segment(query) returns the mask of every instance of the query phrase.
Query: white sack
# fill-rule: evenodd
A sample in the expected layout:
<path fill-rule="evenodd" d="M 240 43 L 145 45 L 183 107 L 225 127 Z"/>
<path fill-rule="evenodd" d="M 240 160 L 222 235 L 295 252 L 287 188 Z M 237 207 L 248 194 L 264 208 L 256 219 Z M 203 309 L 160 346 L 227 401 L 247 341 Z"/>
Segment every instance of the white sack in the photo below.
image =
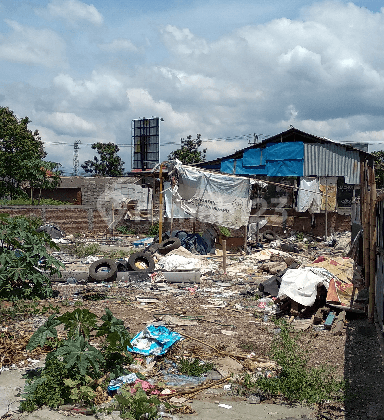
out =
<path fill-rule="evenodd" d="M 311 306 L 314 304 L 317 294 L 317 285 L 322 284 L 328 289 L 330 281 L 334 276 L 325 269 L 310 267 L 302 267 L 297 269 L 288 269 L 282 277 L 282 281 L 279 290 L 278 297 L 287 296 L 296 302 L 305 306 Z"/>

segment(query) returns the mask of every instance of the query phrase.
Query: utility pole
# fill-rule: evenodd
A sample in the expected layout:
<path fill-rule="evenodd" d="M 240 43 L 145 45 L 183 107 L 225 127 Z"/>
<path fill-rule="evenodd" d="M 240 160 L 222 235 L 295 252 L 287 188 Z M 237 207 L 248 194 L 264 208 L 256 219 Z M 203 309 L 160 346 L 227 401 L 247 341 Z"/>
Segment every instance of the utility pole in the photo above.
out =
<path fill-rule="evenodd" d="M 79 154 L 79 144 L 81 144 L 81 140 L 76 140 L 74 143 L 74 153 L 73 160 L 74 176 L 78 176 L 79 162 L 78 158 Z"/>

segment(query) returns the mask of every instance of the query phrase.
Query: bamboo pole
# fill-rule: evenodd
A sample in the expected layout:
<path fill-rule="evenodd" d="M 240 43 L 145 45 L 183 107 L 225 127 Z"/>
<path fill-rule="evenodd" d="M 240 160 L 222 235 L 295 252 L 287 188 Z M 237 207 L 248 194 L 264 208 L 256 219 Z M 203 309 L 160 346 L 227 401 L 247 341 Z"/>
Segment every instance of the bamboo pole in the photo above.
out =
<path fill-rule="evenodd" d="M 226 240 L 222 240 L 222 244 L 223 258 L 223 269 L 225 275 L 226 273 Z"/>
<path fill-rule="evenodd" d="M 163 183 L 162 174 L 162 164 L 160 164 L 159 178 L 160 182 L 160 190 L 159 203 L 159 243 L 163 242 L 162 241 L 162 231 L 163 207 L 163 186 L 162 181 Z"/>
<path fill-rule="evenodd" d="M 327 241 L 328 231 L 328 194 L 328 177 L 325 177 L 326 181 L 325 198 L 325 242 Z"/>
<path fill-rule="evenodd" d="M 371 189 L 370 200 L 371 204 L 370 219 L 370 276 L 369 299 L 368 316 L 370 321 L 373 322 L 374 315 L 375 301 L 376 277 L 376 202 L 377 196 L 375 178 L 375 172 L 373 167 L 370 167 L 369 169 Z"/>
<path fill-rule="evenodd" d="M 368 182 L 369 181 L 368 177 L 369 177 L 367 165 L 367 162 L 364 162 L 364 180 L 362 194 L 364 194 L 364 211 L 362 215 L 363 218 L 362 221 L 364 236 L 363 234 L 364 254 L 364 259 L 365 281 L 365 287 L 369 287 L 370 275 L 370 259 L 369 261 L 370 253 L 370 245 L 369 241 L 370 231 L 370 190 Z"/>

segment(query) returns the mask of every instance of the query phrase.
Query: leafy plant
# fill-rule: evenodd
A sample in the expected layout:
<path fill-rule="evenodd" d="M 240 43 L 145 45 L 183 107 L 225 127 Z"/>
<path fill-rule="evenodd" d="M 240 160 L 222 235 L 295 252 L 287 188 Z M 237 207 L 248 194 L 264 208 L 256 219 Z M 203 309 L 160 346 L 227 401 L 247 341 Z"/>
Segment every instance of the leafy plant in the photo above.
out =
<path fill-rule="evenodd" d="M 135 384 L 136 392 L 132 393 L 123 387 L 121 393 L 115 396 L 118 403 L 118 407 L 120 411 L 120 418 L 131 420 L 150 419 L 158 419 L 158 412 L 157 408 L 161 402 L 156 396 L 147 396 L 145 392 L 142 389 L 141 384 Z M 164 404 L 169 408 L 170 404 Z"/>
<path fill-rule="evenodd" d="M 280 371 L 276 377 L 260 377 L 254 382 L 254 386 L 259 389 L 273 395 L 282 395 L 290 400 L 299 401 L 304 401 L 310 403 L 321 403 L 329 399 L 337 400 L 342 398 L 344 386 L 344 382 L 335 379 L 331 368 L 324 366 L 313 368 L 308 367 L 308 358 L 306 350 L 301 349 L 296 337 L 291 328 L 285 321 L 279 321 L 275 323 L 280 329 L 280 334 L 276 335 L 272 344 L 272 358 L 277 362 L 280 367 Z"/>
<path fill-rule="evenodd" d="M 64 267 L 62 263 L 57 260 L 48 253 L 47 248 L 59 250 L 58 246 L 54 243 L 47 233 L 43 232 L 37 232 L 36 230 L 41 224 L 40 220 L 21 216 L 11 217 L 3 212 L 0 216 L 0 298 L 7 298 L 8 300 L 29 299 L 34 297 L 43 298 L 48 298 L 52 296 L 52 289 L 48 275 L 59 274 L 59 268 Z"/>
<path fill-rule="evenodd" d="M 21 411 L 32 411 L 43 405 L 54 407 L 67 403 L 74 403 L 79 402 L 90 403 L 95 395 L 95 390 L 101 378 L 113 378 L 125 373 L 124 366 L 132 361 L 132 355 L 126 350 L 130 345 L 130 336 L 122 321 L 114 317 L 110 309 L 105 309 L 105 313 L 100 319 L 87 309 L 78 308 L 61 316 L 51 315 L 45 323 L 32 336 L 27 346 L 27 350 L 32 350 L 39 346 L 42 347 L 48 344 L 54 349 L 47 355 L 45 368 L 36 376 L 28 376 L 24 394 L 25 399 L 20 406 Z M 57 340 L 57 328 L 62 324 L 68 337 L 64 340 Z M 101 342 L 97 349 L 89 340 L 99 338 Z"/>
<path fill-rule="evenodd" d="M 158 235 L 159 233 L 159 223 L 154 223 L 156 224 L 151 225 L 148 230 L 148 236 L 152 236 L 154 237 Z"/>
<path fill-rule="evenodd" d="M 116 229 L 116 231 L 122 234 L 127 235 L 134 235 L 136 233 L 134 229 L 127 227 L 129 226 L 121 225 L 123 226 L 118 226 Z"/>
<path fill-rule="evenodd" d="M 195 358 L 193 360 L 186 358 L 182 358 L 178 365 L 178 370 L 182 373 L 191 376 L 201 376 L 214 368 L 214 365 L 211 363 L 205 363 L 200 360 L 201 359 Z"/>
<path fill-rule="evenodd" d="M 221 234 L 222 235 L 226 237 L 230 237 L 231 235 L 231 230 L 226 227 L 220 226 L 218 227 Z"/>

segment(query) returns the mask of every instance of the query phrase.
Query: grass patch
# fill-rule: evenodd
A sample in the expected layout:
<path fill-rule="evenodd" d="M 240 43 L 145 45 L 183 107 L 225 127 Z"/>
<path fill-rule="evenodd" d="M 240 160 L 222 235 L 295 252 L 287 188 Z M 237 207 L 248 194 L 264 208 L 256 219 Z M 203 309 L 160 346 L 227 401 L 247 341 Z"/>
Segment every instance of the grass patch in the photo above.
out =
<path fill-rule="evenodd" d="M 0 200 L 0 205 L 2 206 L 23 205 L 73 205 L 73 203 L 69 202 L 56 200 L 52 199 L 35 199 L 34 198 L 33 203 L 31 199 L 18 198 L 17 199 L 9 200 Z"/>
<path fill-rule="evenodd" d="M 282 396 L 291 401 L 297 401 L 309 403 L 323 403 L 327 400 L 338 401 L 343 400 L 344 396 L 345 385 L 344 381 L 335 380 L 334 369 L 328 366 L 322 366 L 311 369 L 308 365 L 308 351 L 301 348 L 298 342 L 298 333 L 294 333 L 291 327 L 284 321 L 279 320 L 276 324 L 280 329 L 280 334 L 276 335 L 272 344 L 271 355 L 280 367 L 278 374 L 274 377 L 267 377 L 261 376 L 255 380 L 246 374 L 244 377 L 243 387 L 250 391 L 260 390 L 270 396 Z"/>
<path fill-rule="evenodd" d="M 59 313 L 59 305 L 54 306 L 51 302 L 47 305 L 40 305 L 38 298 L 31 300 L 19 300 L 14 302 L 10 302 L 5 300 L 0 300 L 0 318 L 2 322 L 12 320 L 27 319 L 39 315 L 50 315 L 54 313 L 57 314 Z"/>

